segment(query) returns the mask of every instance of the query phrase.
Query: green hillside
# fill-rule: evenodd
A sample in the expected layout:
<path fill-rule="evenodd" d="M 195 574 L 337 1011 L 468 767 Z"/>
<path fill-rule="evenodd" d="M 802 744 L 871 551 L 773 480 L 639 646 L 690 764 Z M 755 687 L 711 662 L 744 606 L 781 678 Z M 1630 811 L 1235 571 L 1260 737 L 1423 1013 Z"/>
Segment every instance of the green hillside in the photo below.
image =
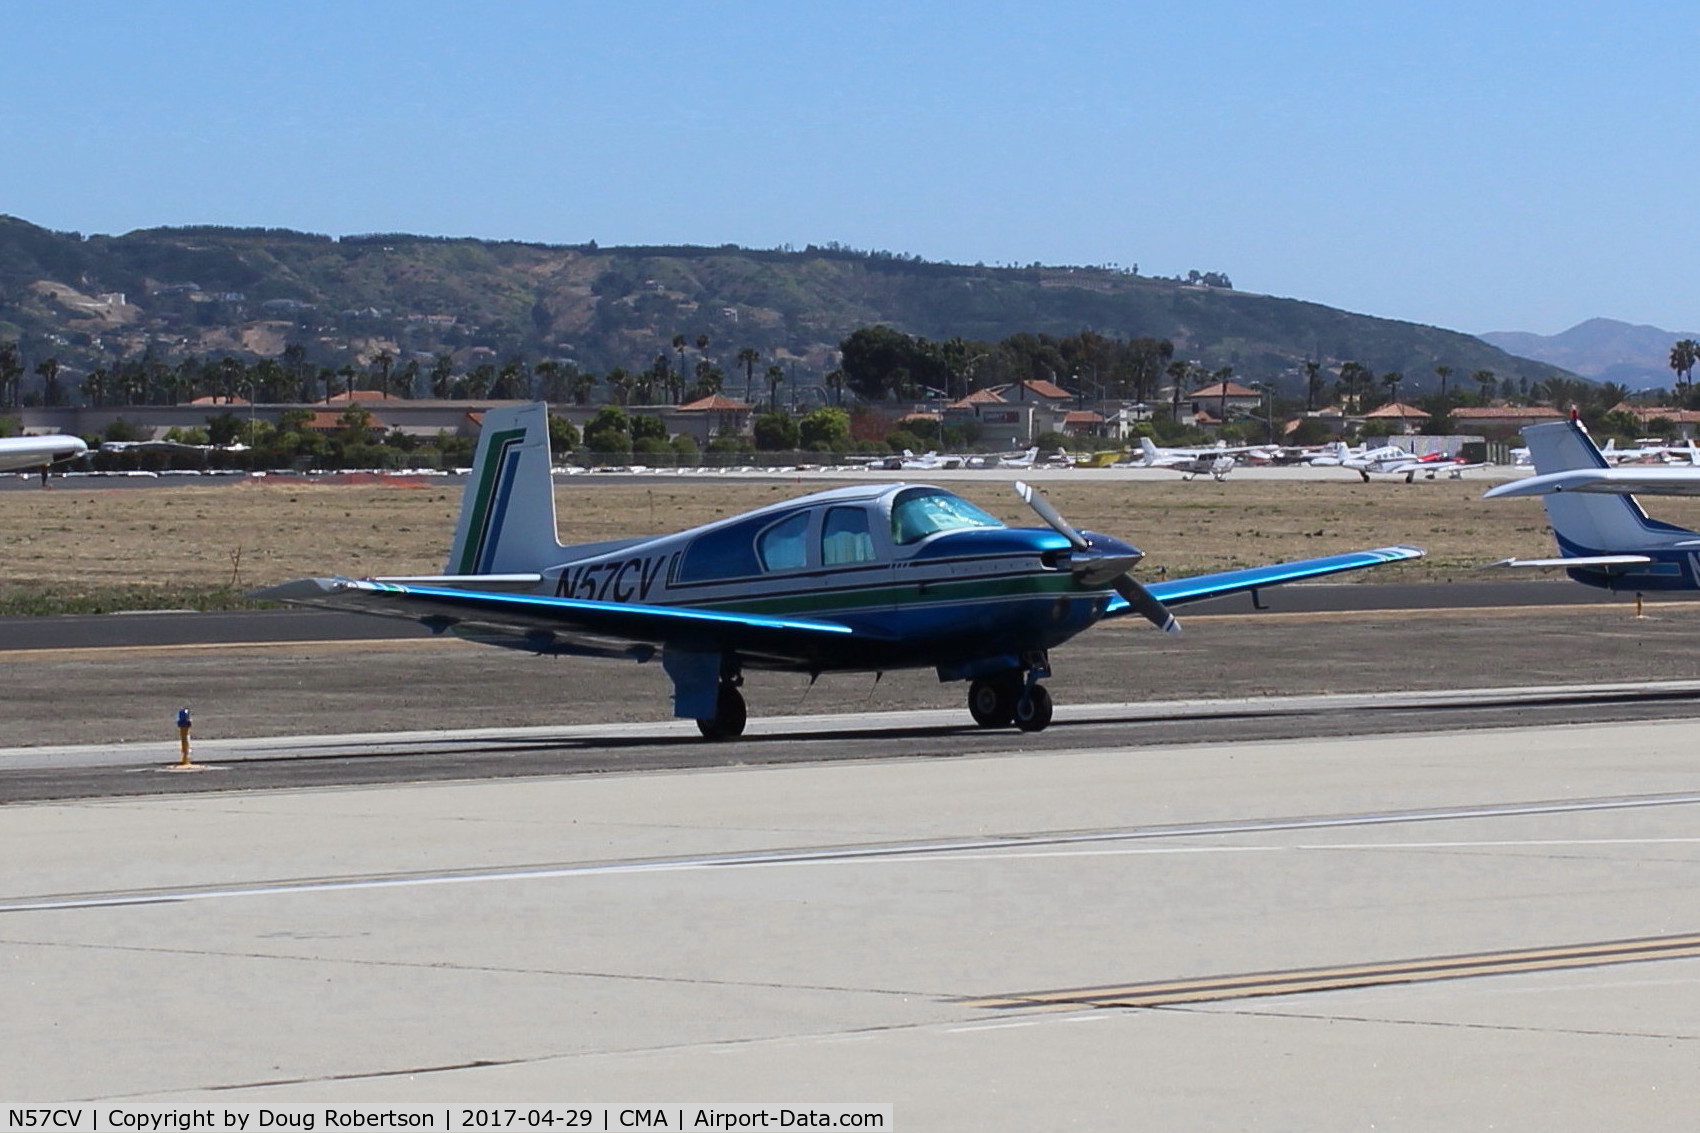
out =
<path fill-rule="evenodd" d="M 735 355 L 746 347 L 787 366 L 799 384 L 813 384 L 835 364 L 834 349 L 854 329 L 879 322 L 927 339 L 995 342 L 1021 332 L 1062 336 L 1089 330 L 1108 337 L 1169 339 L 1178 357 L 1212 370 L 1231 365 L 1238 380 L 1271 380 L 1292 391 L 1307 357 L 1406 374 L 1406 396 L 1433 387 L 1438 364 L 1462 377 L 1480 369 L 1530 383 L 1565 374 L 1555 367 L 1514 357 L 1471 336 L 1422 325 L 1356 315 L 1315 304 L 1094 268 L 995 268 L 935 263 L 835 247 L 761 251 L 736 248 L 552 246 L 393 234 L 336 239 L 281 229 L 151 228 L 111 237 L 54 232 L 0 215 L 0 340 L 17 340 L 27 361 L 52 353 L 64 367 L 88 369 L 151 350 L 163 360 L 190 354 L 276 357 L 295 345 L 314 366 L 362 365 L 378 352 L 426 361 L 435 356 L 570 360 L 589 373 L 645 367 L 683 335 L 726 369 L 730 391 L 742 386 Z"/>

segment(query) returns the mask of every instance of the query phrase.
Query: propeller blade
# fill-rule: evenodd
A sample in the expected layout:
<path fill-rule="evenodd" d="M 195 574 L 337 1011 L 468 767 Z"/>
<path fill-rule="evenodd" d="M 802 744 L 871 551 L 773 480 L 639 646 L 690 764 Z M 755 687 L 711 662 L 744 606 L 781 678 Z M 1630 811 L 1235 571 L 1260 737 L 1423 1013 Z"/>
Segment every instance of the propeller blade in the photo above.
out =
<path fill-rule="evenodd" d="M 1051 527 L 1066 538 L 1076 550 L 1087 550 L 1090 544 L 1078 531 L 1071 527 L 1038 491 L 1030 485 L 1021 481 L 1015 481 L 1014 489 L 1023 501 Z"/>
<path fill-rule="evenodd" d="M 1165 633 L 1176 634 L 1181 633 L 1181 626 L 1170 611 L 1140 583 L 1129 575 L 1123 573 L 1112 584 L 1117 593 L 1127 601 L 1133 609 Z"/>
<path fill-rule="evenodd" d="M 1166 633 L 1179 633 L 1181 628 L 1173 614 L 1141 584 L 1124 571 L 1140 557 L 1136 555 L 1130 560 L 1123 558 L 1118 561 L 1110 556 L 1090 556 L 1077 559 L 1072 568 L 1081 578 L 1089 578 L 1094 586 L 1107 581 L 1133 609 Z M 1090 544 L 1081 533 L 1068 524 L 1042 494 L 1026 482 L 1016 481 L 1014 487 L 1018 495 L 1051 527 L 1066 538 L 1077 551 L 1089 551 Z M 1113 568 L 1116 572 L 1113 578 L 1104 578 L 1107 568 Z"/>

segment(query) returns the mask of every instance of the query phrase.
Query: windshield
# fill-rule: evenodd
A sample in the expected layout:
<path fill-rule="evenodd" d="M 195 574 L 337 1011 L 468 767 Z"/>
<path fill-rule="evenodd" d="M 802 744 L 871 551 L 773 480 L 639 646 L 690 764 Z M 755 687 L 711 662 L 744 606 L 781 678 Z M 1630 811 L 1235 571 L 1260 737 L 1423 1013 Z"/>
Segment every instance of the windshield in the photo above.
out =
<path fill-rule="evenodd" d="M 1002 528 L 1002 522 L 962 498 L 936 488 L 916 488 L 903 491 L 897 497 L 892 508 L 892 539 L 898 545 L 912 543 L 938 532 L 977 528 Z"/>

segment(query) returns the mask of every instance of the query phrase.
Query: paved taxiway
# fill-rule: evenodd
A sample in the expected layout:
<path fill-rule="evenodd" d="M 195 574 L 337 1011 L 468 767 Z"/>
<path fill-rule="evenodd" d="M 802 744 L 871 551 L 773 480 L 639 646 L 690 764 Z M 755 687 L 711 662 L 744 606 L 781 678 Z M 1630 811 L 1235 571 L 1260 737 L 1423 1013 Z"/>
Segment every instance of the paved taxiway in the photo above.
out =
<path fill-rule="evenodd" d="M 0 920 L 8 999 L 0 1040 L 0 1092 L 13 1099 L 140 1098 L 186 1101 L 501 1099 L 891 1101 L 901 1128 L 1690 1128 L 1700 1099 L 1700 960 L 1651 958 L 1610 966 L 1566 967 L 1578 947 L 1637 938 L 1693 940 L 1700 792 L 1687 722 L 1136 748 L 1113 745 L 955 758 L 162 797 L 6 807 L 0 818 L 0 858 L 9 863 Z M 1542 950 L 1502 975 L 1133 1008 L 1109 1006 L 1136 984 Z"/>
<path fill-rule="evenodd" d="M 703 746 L 665 720 L 664 682 L 646 666 L 562 664 L 435 640 L 14 651 L 0 657 L 0 723 L 31 746 L 0 753 L 0 960 L 5 975 L 0 1094 L 13 1099 L 891 1101 L 900 1128 L 1690 1127 L 1700 1099 L 1700 906 L 1693 898 L 1700 792 L 1689 719 L 1587 723 L 1606 712 L 1693 716 L 1695 685 L 1640 699 L 1653 680 L 1700 680 L 1692 649 L 1700 605 L 1661 606 L 1638 622 L 1623 606 L 1191 618 L 1180 642 L 1130 626 L 1105 626 L 1058 653 L 1059 723 L 1037 737 L 958 727 L 960 689 L 919 679 L 807 691 L 755 674 L 750 693 L 771 718 L 802 695 L 807 720 L 757 718 L 747 742 Z M 1101 702 L 1324 690 L 1359 692 L 1575 680 L 1579 672 L 1632 685 L 1591 702 L 1559 694 L 1460 709 L 1442 696 L 1162 708 Z M 1308 986 L 1363 982 L 1362 965 L 1408 964 L 1416 975 L 1459 964 L 1490 975 L 1186 1002 L 1173 980 L 1261 989 L 1271 971 L 1301 970 Z M 199 755 L 227 770 L 169 774 L 170 712 L 194 693 Z M 407 728 L 486 727 L 409 739 L 286 741 L 279 734 Z M 81 774 L 107 777 L 64 801 L 28 801 Z M 633 722 L 597 731 L 569 725 L 588 711 Z M 74 725 L 94 733 L 83 747 L 63 746 Z M 726 765 L 662 770 L 698 757 Z"/>

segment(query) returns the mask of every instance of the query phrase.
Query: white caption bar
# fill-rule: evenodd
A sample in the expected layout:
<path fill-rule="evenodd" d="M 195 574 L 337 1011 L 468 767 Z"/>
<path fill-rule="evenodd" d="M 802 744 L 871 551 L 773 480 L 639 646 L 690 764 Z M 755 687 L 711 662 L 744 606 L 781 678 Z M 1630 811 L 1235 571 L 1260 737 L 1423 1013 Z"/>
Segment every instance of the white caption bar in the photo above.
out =
<path fill-rule="evenodd" d="M 93 1133 L 316 1133 L 340 1130 L 412 1129 L 455 1133 L 502 1130 L 564 1132 L 572 1131 L 665 1130 L 827 1129 L 893 1130 L 892 1105 L 797 1102 L 751 1103 L 596 1103 L 442 1104 L 249 1104 L 183 1105 L 111 1103 L 62 1105 L 0 1104 L 0 1133 L 17 1131 Z"/>

